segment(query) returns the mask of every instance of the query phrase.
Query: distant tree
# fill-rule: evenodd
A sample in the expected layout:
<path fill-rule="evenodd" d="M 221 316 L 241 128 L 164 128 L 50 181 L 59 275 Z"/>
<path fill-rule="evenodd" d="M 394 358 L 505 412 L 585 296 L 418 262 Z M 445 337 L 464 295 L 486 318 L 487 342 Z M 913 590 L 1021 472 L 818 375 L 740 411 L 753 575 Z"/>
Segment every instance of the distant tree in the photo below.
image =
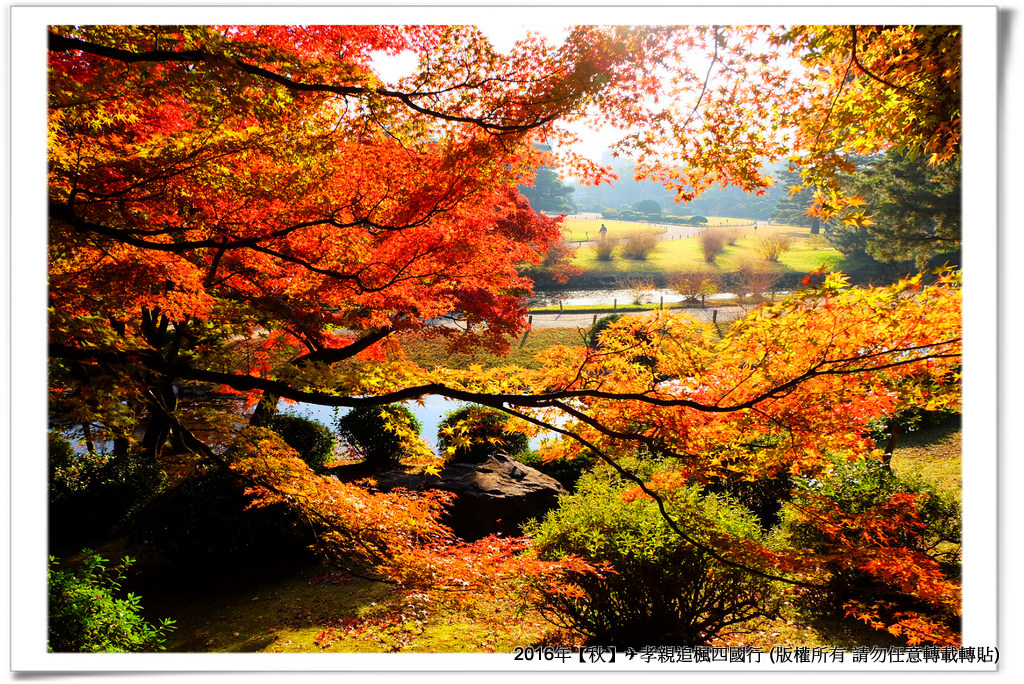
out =
<path fill-rule="evenodd" d="M 649 214 L 660 215 L 662 212 L 661 205 L 656 201 L 652 199 L 645 199 L 637 202 L 632 205 L 632 208 L 638 212 L 644 214 Z"/>
<path fill-rule="evenodd" d="M 886 155 L 876 158 L 850 182 L 851 194 L 861 195 L 866 203 L 866 212 L 872 219 L 863 225 L 864 251 L 879 261 L 888 262 L 914 260 L 919 267 L 925 267 L 930 259 L 941 256 L 955 261 L 959 254 L 961 239 L 961 199 L 960 166 L 958 158 L 940 164 L 930 165 L 925 157 L 912 158 L 891 150 Z M 836 233 L 850 232 L 860 226 L 840 226 Z"/>
<path fill-rule="evenodd" d="M 805 187 L 797 192 L 790 192 L 791 188 L 801 187 L 802 183 L 799 173 L 786 169 L 779 169 L 777 173 L 777 182 L 782 192 L 771 215 L 771 220 L 789 225 L 803 227 L 811 227 L 811 234 L 818 234 L 820 230 L 820 221 L 815 217 L 811 217 L 807 213 L 813 202 L 813 190 Z"/>
<path fill-rule="evenodd" d="M 577 209 L 571 198 L 575 190 L 574 186 L 565 184 L 561 181 L 556 170 L 549 166 L 539 166 L 532 186 L 519 186 L 520 193 L 528 199 L 532 208 L 537 211 L 543 211 L 548 213 L 567 214 L 576 213 Z"/>

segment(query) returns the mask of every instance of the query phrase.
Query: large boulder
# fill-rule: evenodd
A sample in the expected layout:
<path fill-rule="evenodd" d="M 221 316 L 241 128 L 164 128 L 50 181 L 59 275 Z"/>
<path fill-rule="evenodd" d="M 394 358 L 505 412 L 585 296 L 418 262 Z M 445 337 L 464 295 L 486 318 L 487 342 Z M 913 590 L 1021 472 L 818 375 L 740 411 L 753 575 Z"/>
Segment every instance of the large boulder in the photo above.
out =
<path fill-rule="evenodd" d="M 498 454 L 476 463 L 448 463 L 439 476 L 391 471 L 374 475 L 379 487 L 385 491 L 400 487 L 414 491 L 436 489 L 451 492 L 457 496 L 443 520 L 457 535 L 466 540 L 476 540 L 491 534 L 518 535 L 520 525 L 528 520 L 542 515 L 557 504 L 558 496 L 567 492 L 556 480 L 503 454 Z"/>

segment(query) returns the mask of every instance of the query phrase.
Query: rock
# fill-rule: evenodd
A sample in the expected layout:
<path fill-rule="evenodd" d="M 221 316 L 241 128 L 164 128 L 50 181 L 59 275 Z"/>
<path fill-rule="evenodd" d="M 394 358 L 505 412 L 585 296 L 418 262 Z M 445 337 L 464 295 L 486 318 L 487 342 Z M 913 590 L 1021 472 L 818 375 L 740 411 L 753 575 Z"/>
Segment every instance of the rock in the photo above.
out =
<path fill-rule="evenodd" d="M 477 463 L 448 463 L 439 476 L 423 475 L 392 471 L 375 475 L 379 487 L 385 491 L 400 487 L 412 490 L 437 489 L 454 493 L 457 497 L 443 520 L 464 540 L 475 540 L 491 534 L 518 535 L 520 525 L 528 520 L 542 515 L 557 504 L 558 496 L 567 492 L 556 480 L 503 454 L 497 454 Z"/>

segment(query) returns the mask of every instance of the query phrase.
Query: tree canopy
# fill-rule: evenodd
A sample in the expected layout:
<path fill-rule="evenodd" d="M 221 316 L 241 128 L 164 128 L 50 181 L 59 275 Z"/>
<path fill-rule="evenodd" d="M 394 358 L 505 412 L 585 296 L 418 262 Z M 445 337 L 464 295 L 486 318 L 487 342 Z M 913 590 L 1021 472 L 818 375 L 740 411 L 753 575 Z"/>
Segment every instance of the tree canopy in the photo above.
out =
<path fill-rule="evenodd" d="M 818 213 L 861 224 L 866 217 L 837 184 L 847 155 L 895 148 L 939 163 L 959 152 L 959 34 L 951 27 L 869 27 L 579 26 L 559 46 L 529 35 L 504 56 L 473 26 L 52 26 L 49 38 L 49 270 L 51 413 L 61 424 L 89 426 L 123 453 L 151 461 L 184 454 L 187 467 L 231 466 L 266 503 L 294 505 L 319 529 L 324 552 L 397 583 L 493 588 L 493 578 L 556 574 L 579 561 L 533 562 L 515 554 L 525 541 L 461 544 L 437 520 L 445 497 L 386 494 L 317 476 L 274 433 L 214 404 L 184 406 L 183 388 L 240 395 L 270 411 L 280 398 L 332 406 L 375 406 L 435 394 L 504 410 L 525 429 L 541 426 L 567 438 L 548 447 L 550 458 L 594 452 L 609 462 L 640 449 L 677 460 L 677 468 L 633 493 L 654 498 L 674 483 L 826 471 L 829 457 L 864 455 L 871 425 L 913 404 L 955 408 L 959 400 L 959 284 L 953 272 L 877 290 L 853 290 L 839 274 L 809 277 L 804 291 L 741 322 L 718 341 L 710 329 L 672 315 L 620 322 L 603 333 L 600 349 L 552 348 L 544 370 L 420 368 L 403 357 L 403 336 L 443 337 L 453 349 L 504 349 L 527 328 L 523 297 L 533 289 L 521 266 L 540 263 L 560 239 L 557 221 L 539 215 L 517 191 L 547 159 L 537 144 L 551 142 L 557 163 L 594 183 L 609 172 L 571 152 L 573 122 L 614 120 L 629 127 L 617 149 L 638 159 L 637 172 L 671 186 L 683 200 L 719 183 L 762 194 L 770 185 L 761 160 L 795 154 L 805 181 L 818 188 Z M 958 610 L 958 587 L 940 576 L 932 559 L 899 546 L 880 522 L 874 537 L 853 538 L 835 512 L 818 518 L 834 543 L 887 587 L 933 608 L 942 619 L 879 611 L 863 601 L 849 610 L 919 639 L 950 642 L 946 620 Z M 716 559 L 766 575 L 803 583 L 820 571 L 813 561 L 721 539 L 709 551 Z M 419 67 L 396 83 L 383 82 L 373 69 L 372 53 L 414 53 Z M 911 500 L 887 503 L 911 517 Z"/>
<path fill-rule="evenodd" d="M 529 200 L 532 208 L 539 212 L 545 212 L 551 214 L 565 214 L 576 213 L 572 198 L 575 188 L 562 182 L 554 168 L 546 165 L 538 167 L 535 179 L 531 185 L 520 187 L 520 193 Z"/>
<path fill-rule="evenodd" d="M 881 261 L 914 261 L 923 269 L 933 258 L 958 263 L 961 242 L 961 171 L 958 159 L 930 165 L 921 157 L 907 157 L 896 150 L 871 159 L 846 181 L 851 194 L 863 198 L 870 219 L 859 226 L 837 225 L 835 238 L 841 240 L 845 234 L 855 231 L 858 237 L 853 239 L 862 251 Z"/>

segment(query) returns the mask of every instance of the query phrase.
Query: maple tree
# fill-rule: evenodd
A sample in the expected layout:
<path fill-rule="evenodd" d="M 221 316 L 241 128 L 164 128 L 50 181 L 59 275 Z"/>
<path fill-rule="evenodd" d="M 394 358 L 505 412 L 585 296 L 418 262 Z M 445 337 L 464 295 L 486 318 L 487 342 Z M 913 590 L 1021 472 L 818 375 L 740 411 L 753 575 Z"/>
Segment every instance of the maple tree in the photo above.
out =
<path fill-rule="evenodd" d="M 621 321 L 604 333 L 598 349 L 552 349 L 542 371 L 421 369 L 401 355 L 402 335 L 441 336 L 456 350 L 480 345 L 499 351 L 526 329 L 523 299 L 533 286 L 521 267 L 560 252 L 558 223 L 535 212 L 517 190 L 552 160 L 597 183 L 609 172 L 563 148 L 575 140 L 571 125 L 585 119 L 629 126 L 618 150 L 638 156 L 637 172 L 673 186 L 684 200 L 717 183 L 764 191 L 760 159 L 799 151 L 807 180 L 828 191 L 845 153 L 897 145 L 944 160 L 958 153 L 956 32 L 939 27 L 845 28 L 575 26 L 560 46 L 531 35 L 501 56 L 474 26 L 355 26 L 62 26 L 50 32 L 49 193 L 51 412 L 64 424 L 85 426 L 91 439 L 112 438 L 115 450 L 154 462 L 191 455 L 185 469 L 227 464 L 251 483 L 259 502 L 287 502 L 317 524 L 325 554 L 406 584 L 493 587 L 493 578 L 598 570 L 569 558 L 552 565 L 517 555 L 522 539 L 462 543 L 437 522 L 442 498 L 382 492 L 317 476 L 282 442 L 237 411 L 189 398 L 197 388 L 245 395 L 263 416 L 282 398 L 331 406 L 375 406 L 436 394 L 501 409 L 522 422 L 571 437 L 547 450 L 552 459 L 593 451 L 614 465 L 617 453 L 637 447 L 681 457 L 679 469 L 637 486 L 649 497 L 676 483 L 823 471 L 830 455 L 868 453 L 867 425 L 911 405 L 952 405 L 957 401 L 958 289 L 951 273 L 925 288 L 920 279 L 882 290 L 852 290 L 837 275 L 736 325 L 719 344 L 711 331 L 677 316 Z M 893 552 L 878 572 L 902 578 L 900 590 L 947 607 L 956 602 L 952 583 L 913 581 L 931 576 L 928 558 Z M 723 538 L 711 554 L 760 573 L 814 573 L 813 564 Z M 393 84 L 374 74 L 373 54 L 416 54 L 418 70 Z M 935 105 L 928 118 L 893 130 L 898 112 L 919 108 L 922 98 Z M 915 613 L 923 638 L 949 636 Z M 702 49 L 706 70 L 679 60 Z M 823 212 L 838 210 L 838 189 L 821 202 Z M 554 160 L 537 148 L 541 141 L 556 142 Z M 778 59 L 783 49 L 802 57 L 802 64 Z"/>

